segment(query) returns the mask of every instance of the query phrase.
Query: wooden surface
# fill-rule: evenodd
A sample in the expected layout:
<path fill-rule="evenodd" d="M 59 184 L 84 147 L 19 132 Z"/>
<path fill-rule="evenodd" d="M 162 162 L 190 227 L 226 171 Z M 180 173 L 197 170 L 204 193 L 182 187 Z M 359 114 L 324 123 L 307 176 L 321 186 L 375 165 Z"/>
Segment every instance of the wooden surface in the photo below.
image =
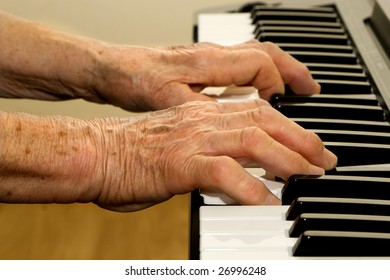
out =
<path fill-rule="evenodd" d="M 127 213 L 116 213 L 101 209 L 92 204 L 80 204 L 60 205 L 56 204 L 44 205 L 20 205 L 0 204 L 0 238 L 1 242 L 0 251 L 0 259 L 61 259 L 115 259 L 188 259 L 188 245 L 189 195 L 176 196 L 169 201 L 139 212 Z"/>

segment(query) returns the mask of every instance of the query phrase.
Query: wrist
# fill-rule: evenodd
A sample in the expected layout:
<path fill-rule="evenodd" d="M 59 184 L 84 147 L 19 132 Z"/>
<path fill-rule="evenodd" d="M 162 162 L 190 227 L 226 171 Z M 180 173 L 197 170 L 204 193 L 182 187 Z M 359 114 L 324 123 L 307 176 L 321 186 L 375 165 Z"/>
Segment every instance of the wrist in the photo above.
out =
<path fill-rule="evenodd" d="M 123 45 L 105 44 L 99 52 L 95 52 L 94 67 L 93 71 L 94 75 L 92 86 L 99 97 L 106 102 L 130 111 L 142 111 L 151 109 L 150 103 L 155 97 L 155 93 L 159 91 L 161 86 L 158 82 L 158 78 L 161 78 L 162 73 L 168 69 L 161 66 L 161 56 L 162 52 L 156 48 L 151 48 Z"/>
<path fill-rule="evenodd" d="M 14 114 L 0 113 L 0 120 L 1 131 L 7 131 L 1 139 L 0 164 L 0 176 L 2 183 L 0 187 L 0 200 L 4 202 L 47 203 L 58 202 L 56 203 L 88 202 L 93 200 L 99 192 L 98 186 L 95 182 L 96 175 L 97 149 L 96 139 L 98 139 L 96 129 L 89 126 L 87 122 L 65 117 L 39 117 L 26 114 Z"/>

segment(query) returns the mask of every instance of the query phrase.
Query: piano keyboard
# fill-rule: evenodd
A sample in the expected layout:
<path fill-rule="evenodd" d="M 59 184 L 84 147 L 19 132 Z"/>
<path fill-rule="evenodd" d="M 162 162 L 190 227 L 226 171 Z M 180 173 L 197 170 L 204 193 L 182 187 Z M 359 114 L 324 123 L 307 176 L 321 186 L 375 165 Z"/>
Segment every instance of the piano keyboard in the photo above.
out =
<path fill-rule="evenodd" d="M 270 102 L 275 108 L 302 126 L 317 133 L 324 142 L 326 147 L 339 157 L 338 167 L 323 176 L 293 176 L 287 183 L 266 179 L 263 169 L 257 168 L 247 170 L 260 179 L 282 200 L 283 206 L 240 206 L 223 194 L 200 193 L 194 192 L 191 199 L 191 238 L 190 259 L 289 259 L 343 257 L 390 257 L 390 198 L 390 125 L 387 117 L 390 100 L 390 73 L 388 33 L 390 29 L 390 2 L 382 0 L 375 4 L 368 0 L 328 1 L 285 2 L 281 5 L 256 5 L 250 12 L 210 14 L 202 13 L 198 19 L 198 41 L 207 41 L 225 45 L 237 44 L 255 38 L 261 41 L 271 41 L 308 66 L 313 76 L 321 85 L 321 94 L 311 97 L 294 95 L 288 88 L 285 95 L 274 96 Z M 258 97 L 255 89 L 239 91 L 236 87 L 233 92 L 228 89 L 210 89 L 223 102 L 252 99 Z M 325 5 L 311 6 L 318 2 Z"/>

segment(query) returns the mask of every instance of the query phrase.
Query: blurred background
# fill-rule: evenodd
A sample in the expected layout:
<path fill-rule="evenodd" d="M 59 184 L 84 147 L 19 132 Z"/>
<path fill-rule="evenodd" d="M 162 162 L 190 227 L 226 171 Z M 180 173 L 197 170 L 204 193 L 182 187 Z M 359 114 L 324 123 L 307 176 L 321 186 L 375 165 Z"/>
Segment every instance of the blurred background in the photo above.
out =
<path fill-rule="evenodd" d="M 189 195 L 182 195 L 154 207 L 134 213 L 116 213 L 103 210 L 92 204 L 50 205 L 16 205 L 0 204 L 0 259 L 187 259 L 189 238 Z M 220 7 L 228 8 L 248 2 L 240 0 L 167 0 L 150 2 L 141 0 L 0 0 L 0 9 L 28 19 L 38 21 L 58 30 L 106 41 L 117 43 L 140 45 L 171 45 L 192 43 L 193 25 L 197 12 Z M 118 116 L 129 116 L 133 114 L 108 105 L 98 105 L 79 100 L 56 102 L 0 99 L 0 110 L 9 112 L 16 111 L 29 112 L 35 114 L 48 114 L 65 115 L 83 119 L 95 117 Z"/>

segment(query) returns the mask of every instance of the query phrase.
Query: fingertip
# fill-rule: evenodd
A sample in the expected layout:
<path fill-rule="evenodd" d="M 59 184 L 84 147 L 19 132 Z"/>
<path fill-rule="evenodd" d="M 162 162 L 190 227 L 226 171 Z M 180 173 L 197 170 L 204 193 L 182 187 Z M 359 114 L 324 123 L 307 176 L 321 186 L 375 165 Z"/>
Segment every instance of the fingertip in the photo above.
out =
<path fill-rule="evenodd" d="M 282 203 L 280 199 L 272 193 L 271 192 L 265 197 L 264 202 L 263 204 L 266 205 L 281 205 Z"/>
<path fill-rule="evenodd" d="M 321 176 L 325 174 L 325 170 L 322 168 L 314 165 L 310 165 L 309 168 L 309 174 L 312 175 L 321 175 Z"/>
<path fill-rule="evenodd" d="M 325 149 L 325 155 L 327 167 L 326 165 L 325 169 L 328 170 L 335 168 L 337 164 L 338 160 L 337 156 L 333 153 L 327 149 Z"/>
<path fill-rule="evenodd" d="M 314 81 L 311 91 L 312 94 L 319 94 L 321 91 L 321 86 L 318 82 L 314 80 Z"/>
<path fill-rule="evenodd" d="M 280 80 L 279 82 L 275 84 L 272 88 L 266 89 L 258 90 L 259 94 L 260 97 L 268 101 L 270 100 L 273 95 L 278 94 L 285 94 L 285 84 Z"/>

